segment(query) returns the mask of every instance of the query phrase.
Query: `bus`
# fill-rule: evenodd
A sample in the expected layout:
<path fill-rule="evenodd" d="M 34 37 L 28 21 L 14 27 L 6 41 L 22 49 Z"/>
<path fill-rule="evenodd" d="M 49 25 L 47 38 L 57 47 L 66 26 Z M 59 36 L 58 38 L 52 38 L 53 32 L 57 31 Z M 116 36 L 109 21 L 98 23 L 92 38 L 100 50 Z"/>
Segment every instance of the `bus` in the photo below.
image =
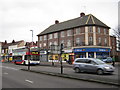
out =
<path fill-rule="evenodd" d="M 30 64 L 34 65 L 32 64 L 36 65 L 40 64 L 39 56 L 40 56 L 39 52 L 36 50 L 32 50 L 28 51 L 28 49 L 17 49 L 13 51 L 12 59 L 12 63 L 18 64 L 22 64 L 26 65 Z"/>

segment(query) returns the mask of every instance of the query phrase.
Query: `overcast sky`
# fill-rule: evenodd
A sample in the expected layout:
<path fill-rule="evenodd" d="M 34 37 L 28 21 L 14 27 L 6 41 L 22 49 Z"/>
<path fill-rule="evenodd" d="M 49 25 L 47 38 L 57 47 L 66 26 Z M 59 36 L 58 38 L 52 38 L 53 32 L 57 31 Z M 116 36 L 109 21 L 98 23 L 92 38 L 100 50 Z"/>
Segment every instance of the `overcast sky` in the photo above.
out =
<path fill-rule="evenodd" d="M 2 41 L 2 42 L 6 40 L 9 42 L 10 42 L 14 39 L 16 41 L 23 40 L 28 41 L 32 41 L 32 32 L 29 30 L 33 30 L 34 37 L 34 41 L 37 41 L 38 39 L 36 35 L 38 34 L 47 28 L 51 25 L 54 24 L 55 20 L 59 20 L 59 22 L 61 22 L 78 17 L 79 17 L 81 12 L 85 12 L 86 16 L 88 14 L 92 14 L 110 27 L 114 29 L 118 26 L 118 2 L 119 0 L 77 0 L 0 0 L 0 41 Z"/>

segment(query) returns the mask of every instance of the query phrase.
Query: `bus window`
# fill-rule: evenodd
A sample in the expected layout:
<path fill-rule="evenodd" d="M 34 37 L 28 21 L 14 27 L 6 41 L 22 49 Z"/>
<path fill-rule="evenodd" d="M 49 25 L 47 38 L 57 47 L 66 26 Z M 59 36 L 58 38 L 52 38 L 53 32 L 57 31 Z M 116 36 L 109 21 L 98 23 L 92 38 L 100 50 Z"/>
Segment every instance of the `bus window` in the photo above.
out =
<path fill-rule="evenodd" d="M 30 55 L 25 55 L 25 60 L 30 60 L 31 59 Z"/>
<path fill-rule="evenodd" d="M 31 60 L 35 61 L 39 61 L 39 55 L 31 55 Z"/>

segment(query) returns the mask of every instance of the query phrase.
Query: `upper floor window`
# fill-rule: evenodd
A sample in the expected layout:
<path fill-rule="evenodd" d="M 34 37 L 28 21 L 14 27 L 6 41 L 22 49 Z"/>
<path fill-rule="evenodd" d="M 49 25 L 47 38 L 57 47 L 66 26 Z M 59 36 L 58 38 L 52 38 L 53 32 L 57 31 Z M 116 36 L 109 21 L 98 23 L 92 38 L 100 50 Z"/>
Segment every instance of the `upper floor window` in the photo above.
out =
<path fill-rule="evenodd" d="M 40 36 L 40 41 L 42 41 L 42 36 Z"/>
<path fill-rule="evenodd" d="M 107 32 L 105 28 L 104 30 L 104 34 L 107 34 Z"/>
<path fill-rule="evenodd" d="M 107 43 L 107 38 L 105 38 L 104 40 L 105 46 Z"/>
<path fill-rule="evenodd" d="M 76 30 L 75 28 L 76 34 L 80 34 L 81 30 L 80 28 L 76 28 Z"/>
<path fill-rule="evenodd" d="M 46 47 L 46 43 L 44 43 L 44 47 Z"/>
<path fill-rule="evenodd" d="M 64 40 L 61 40 L 60 45 L 63 44 L 63 47 L 65 47 L 65 43 Z"/>
<path fill-rule="evenodd" d="M 42 44 L 39 44 L 40 47 L 42 47 Z"/>
<path fill-rule="evenodd" d="M 101 38 L 99 36 L 98 41 L 99 45 L 101 42 Z"/>
<path fill-rule="evenodd" d="M 89 45 L 93 45 L 93 37 L 89 37 Z"/>
<path fill-rule="evenodd" d="M 61 37 L 65 37 L 65 34 L 63 30 L 61 33 Z"/>
<path fill-rule="evenodd" d="M 54 33 L 54 38 L 58 38 L 58 33 Z"/>
<path fill-rule="evenodd" d="M 92 33 L 93 31 L 93 27 L 91 26 L 88 27 L 88 32 Z"/>
<path fill-rule="evenodd" d="M 53 38 L 52 34 L 49 34 L 49 39 L 52 39 Z"/>
<path fill-rule="evenodd" d="M 98 33 L 101 33 L 101 30 L 99 26 L 98 29 Z"/>
<path fill-rule="evenodd" d="M 56 41 L 55 40 L 54 45 L 58 45 Z"/>
<path fill-rule="evenodd" d="M 53 43 L 51 42 L 49 43 L 50 47 Z"/>
<path fill-rule="evenodd" d="M 71 36 L 72 35 L 72 31 L 70 30 L 67 31 L 67 36 Z"/>
<path fill-rule="evenodd" d="M 47 40 L 47 36 L 45 34 L 44 36 L 44 40 Z"/>
<path fill-rule="evenodd" d="M 67 43 L 67 47 L 71 47 L 71 40 L 68 40 Z"/>
<path fill-rule="evenodd" d="M 76 46 L 79 46 L 81 42 L 80 39 L 81 38 L 76 38 Z"/>

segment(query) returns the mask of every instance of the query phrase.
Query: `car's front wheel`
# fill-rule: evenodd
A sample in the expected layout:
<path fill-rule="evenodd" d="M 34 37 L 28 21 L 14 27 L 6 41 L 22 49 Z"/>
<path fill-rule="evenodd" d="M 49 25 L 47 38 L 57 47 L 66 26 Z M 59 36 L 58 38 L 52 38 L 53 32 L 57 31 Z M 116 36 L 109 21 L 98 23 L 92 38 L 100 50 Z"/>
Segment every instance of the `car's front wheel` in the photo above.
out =
<path fill-rule="evenodd" d="M 102 69 L 98 69 L 97 72 L 98 75 L 102 75 L 104 73 Z"/>
<path fill-rule="evenodd" d="M 80 69 L 79 68 L 75 68 L 75 72 L 78 73 L 80 72 Z"/>

